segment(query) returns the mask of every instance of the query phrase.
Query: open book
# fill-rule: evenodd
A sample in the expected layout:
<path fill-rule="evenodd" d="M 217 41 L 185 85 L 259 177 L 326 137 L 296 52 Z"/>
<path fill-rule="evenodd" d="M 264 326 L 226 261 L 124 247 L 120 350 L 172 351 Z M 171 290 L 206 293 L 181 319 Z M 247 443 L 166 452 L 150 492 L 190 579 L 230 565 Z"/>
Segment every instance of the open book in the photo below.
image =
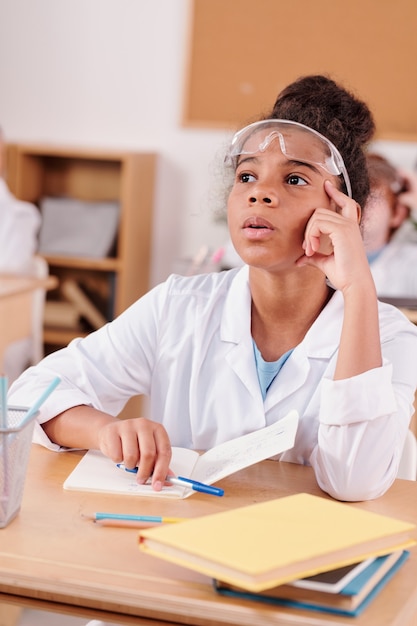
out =
<path fill-rule="evenodd" d="M 200 455 L 197 451 L 173 446 L 170 467 L 176 476 L 184 476 L 210 485 L 246 467 L 276 455 L 293 447 L 298 423 L 298 413 L 294 409 L 282 419 L 267 427 L 221 444 Z M 70 490 L 87 491 L 146 496 L 176 498 L 187 498 L 195 492 L 188 488 L 175 485 L 166 486 L 159 492 L 154 491 L 150 484 L 138 485 L 134 475 L 119 468 L 108 458 L 98 451 L 89 450 L 64 482 L 64 488 Z"/>

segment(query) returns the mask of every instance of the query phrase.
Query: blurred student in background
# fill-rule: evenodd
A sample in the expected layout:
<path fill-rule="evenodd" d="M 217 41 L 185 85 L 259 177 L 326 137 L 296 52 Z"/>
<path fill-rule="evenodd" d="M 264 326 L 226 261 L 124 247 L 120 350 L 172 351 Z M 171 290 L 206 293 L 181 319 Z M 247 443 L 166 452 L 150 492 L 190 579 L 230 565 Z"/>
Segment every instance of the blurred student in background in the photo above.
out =
<path fill-rule="evenodd" d="M 412 211 L 417 205 L 417 176 L 411 172 L 398 171 L 385 157 L 369 152 L 367 160 L 371 192 L 368 198 L 364 212 L 363 233 L 365 247 L 376 287 L 379 296 L 417 298 L 417 230 L 412 220 Z"/>
<path fill-rule="evenodd" d="M 41 220 L 40 214 L 36 206 L 16 199 L 9 190 L 4 178 L 6 166 L 5 159 L 5 147 L 3 135 L 0 128 L 0 257 L 0 273 L 25 273 L 29 271 L 31 266 L 31 261 L 37 249 L 38 243 L 37 238 Z"/>
<path fill-rule="evenodd" d="M 0 274 L 21 274 L 30 273 L 32 260 L 36 252 L 38 244 L 38 234 L 41 222 L 41 216 L 36 206 L 16 199 L 9 190 L 4 177 L 6 168 L 5 155 L 5 144 L 3 135 L 0 128 Z M 16 342 L 8 348 L 3 366 L 5 372 L 11 383 L 26 368 L 29 362 L 31 351 L 31 339 Z"/>

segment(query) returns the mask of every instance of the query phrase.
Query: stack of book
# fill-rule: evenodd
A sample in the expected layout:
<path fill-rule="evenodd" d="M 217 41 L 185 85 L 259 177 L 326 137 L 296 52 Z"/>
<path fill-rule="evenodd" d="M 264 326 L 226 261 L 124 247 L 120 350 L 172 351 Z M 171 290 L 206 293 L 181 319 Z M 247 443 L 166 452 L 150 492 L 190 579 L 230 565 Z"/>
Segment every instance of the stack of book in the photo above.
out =
<path fill-rule="evenodd" d="M 141 550 L 158 557 L 205 574 L 214 580 L 216 591 L 225 595 L 291 606 L 328 611 L 348 615 L 359 614 L 406 560 L 411 547 L 416 544 L 416 527 L 412 524 L 327 498 L 302 493 L 226 511 L 175 524 L 141 531 L 139 535 L 139 546 Z M 330 592 L 329 587 L 318 589 L 316 575 L 331 571 L 339 576 L 339 584 Z M 348 579 L 334 570 L 349 566 Z M 299 581 L 313 577 L 310 581 Z"/>
<path fill-rule="evenodd" d="M 364 560 L 352 565 L 339 568 L 269 589 L 262 592 L 255 593 L 218 580 L 214 580 L 214 589 L 222 595 L 242 599 L 259 601 L 283 606 L 313 610 L 354 617 L 362 613 L 366 607 L 388 582 L 409 556 L 408 550 L 398 550 L 387 555 Z"/>

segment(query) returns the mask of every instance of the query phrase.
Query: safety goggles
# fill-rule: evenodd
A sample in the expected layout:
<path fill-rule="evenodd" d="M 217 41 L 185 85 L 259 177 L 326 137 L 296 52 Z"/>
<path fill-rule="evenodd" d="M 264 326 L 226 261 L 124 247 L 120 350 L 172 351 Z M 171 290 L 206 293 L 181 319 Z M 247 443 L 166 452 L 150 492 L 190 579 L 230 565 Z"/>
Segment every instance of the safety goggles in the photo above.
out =
<path fill-rule="evenodd" d="M 225 158 L 225 163 L 236 168 L 238 157 L 245 155 L 253 155 L 257 153 L 266 151 L 276 138 L 279 142 L 280 148 L 284 156 L 288 159 L 317 166 L 323 169 L 329 174 L 343 177 L 348 196 L 352 198 L 352 191 L 349 177 L 341 155 L 337 148 L 325 137 L 313 129 L 294 121 L 282 119 L 267 119 L 250 124 L 236 133 L 233 138 L 228 152 Z"/>

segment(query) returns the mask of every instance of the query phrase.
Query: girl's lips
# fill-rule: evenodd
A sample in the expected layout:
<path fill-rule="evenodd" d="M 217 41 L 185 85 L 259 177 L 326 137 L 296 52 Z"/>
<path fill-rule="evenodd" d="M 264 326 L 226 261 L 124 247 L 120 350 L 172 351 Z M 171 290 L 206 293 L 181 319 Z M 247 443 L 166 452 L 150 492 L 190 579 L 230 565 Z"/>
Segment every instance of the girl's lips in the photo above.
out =
<path fill-rule="evenodd" d="M 265 229 L 274 230 L 273 225 L 267 220 L 263 218 L 257 216 L 253 216 L 247 219 L 246 219 L 243 225 L 243 229 L 254 229 L 252 230 L 261 229 Z"/>
<path fill-rule="evenodd" d="M 247 240 L 254 241 L 258 241 L 270 238 L 275 229 L 271 223 L 267 220 L 260 217 L 253 216 L 245 220 L 242 229 Z"/>

